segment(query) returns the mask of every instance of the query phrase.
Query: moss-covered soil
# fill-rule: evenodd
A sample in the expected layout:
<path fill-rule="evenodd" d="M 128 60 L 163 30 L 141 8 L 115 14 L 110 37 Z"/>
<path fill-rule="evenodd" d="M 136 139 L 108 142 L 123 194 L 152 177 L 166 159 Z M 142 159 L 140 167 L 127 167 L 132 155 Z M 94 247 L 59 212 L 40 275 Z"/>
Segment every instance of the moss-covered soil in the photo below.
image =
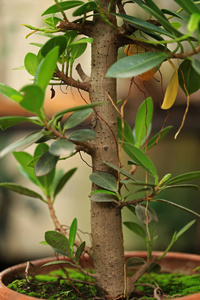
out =
<path fill-rule="evenodd" d="M 57 300 L 82 299 L 80 298 L 89 299 L 98 299 L 94 296 L 96 295 L 96 290 L 90 281 L 90 284 L 84 284 L 73 281 L 73 285 L 69 283 L 68 279 L 63 279 L 64 275 L 60 273 L 63 271 L 57 271 L 47 275 L 37 275 L 34 279 L 30 279 L 32 284 L 28 283 L 26 279 L 16 280 L 12 283 L 8 285 L 8 287 L 18 292 L 29 295 L 29 296 L 52 300 L 57 299 Z M 148 294 L 139 298 L 132 296 L 131 299 L 134 300 L 138 299 L 142 300 L 153 299 L 157 299 L 153 297 L 154 290 L 158 285 L 162 290 L 164 294 L 160 299 L 169 299 L 183 296 L 195 293 L 200 292 L 200 274 L 190 276 L 186 275 L 176 274 L 152 274 L 150 275 L 143 275 L 138 282 L 137 289 Z M 69 277 L 79 281 L 85 280 L 88 282 L 89 279 L 83 275 L 77 272 L 68 269 Z M 42 286 L 37 284 L 42 281 L 45 283 Z M 146 295 L 152 295 L 151 297 Z"/>

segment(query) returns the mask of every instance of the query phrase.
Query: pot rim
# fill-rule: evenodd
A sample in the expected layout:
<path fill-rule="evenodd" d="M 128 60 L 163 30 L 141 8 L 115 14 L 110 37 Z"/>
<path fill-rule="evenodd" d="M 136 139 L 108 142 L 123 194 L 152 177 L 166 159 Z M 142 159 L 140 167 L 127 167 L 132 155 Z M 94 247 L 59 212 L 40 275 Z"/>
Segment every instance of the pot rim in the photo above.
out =
<path fill-rule="evenodd" d="M 31 296 L 26 296 L 26 298 L 22 298 L 23 294 L 20 294 L 8 288 L 5 283 L 3 283 L 5 275 L 6 276 L 11 277 L 15 274 L 24 272 L 26 266 L 26 262 L 22 262 L 24 263 L 17 264 L 4 270 L 0 273 L 0 300 L 7 299 L 7 298 L 1 298 L 1 294 L 3 296 L 8 294 L 9 292 L 12 298 L 12 299 L 19 300 L 27 299 L 28 300 L 37 300 L 41 298 L 29 297 Z M 194 261 L 196 265 L 200 265 L 200 255 L 194 254 L 185 253 L 177 252 L 169 252 L 159 261 L 164 260 L 162 261 L 173 259 L 183 261 Z M 37 266 L 37 270 L 41 268 L 39 267 L 45 263 L 52 261 L 57 260 L 56 257 L 46 257 L 48 258 L 43 258 L 30 261 Z M 126 251 L 125 254 L 125 258 L 127 259 L 134 256 L 146 257 L 146 251 Z M 183 297 L 176 298 L 176 300 L 196 300 L 200 299 L 200 293 L 195 294 Z M 162 255 L 164 253 L 161 251 L 154 251 L 152 252 L 153 256 L 158 257 Z M 85 261 L 91 265 L 91 263 L 88 255 L 84 255 L 84 261 Z"/>

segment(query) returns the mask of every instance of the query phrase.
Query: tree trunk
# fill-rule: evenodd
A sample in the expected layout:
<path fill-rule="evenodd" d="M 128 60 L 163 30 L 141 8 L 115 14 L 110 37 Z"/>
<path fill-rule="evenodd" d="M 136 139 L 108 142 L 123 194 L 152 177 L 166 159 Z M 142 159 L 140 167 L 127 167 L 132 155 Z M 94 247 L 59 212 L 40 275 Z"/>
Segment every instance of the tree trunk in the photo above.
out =
<path fill-rule="evenodd" d="M 118 166 L 117 131 L 117 112 L 111 101 L 116 102 L 116 80 L 111 78 L 105 78 L 106 71 L 117 59 L 117 47 L 115 44 L 115 30 L 100 17 L 95 18 L 94 40 L 92 46 L 92 60 L 90 98 L 91 102 L 105 101 L 107 103 L 96 108 L 97 113 L 94 117 L 93 124 L 93 130 L 96 132 L 97 138 L 94 142 L 94 151 L 92 156 L 93 168 L 93 172 L 100 171 L 108 172 L 118 176 L 112 170 L 102 163 L 102 160 Z M 124 256 L 121 211 L 115 203 L 103 203 L 91 202 L 91 209 L 92 251 L 95 264 L 95 268 L 97 277 L 97 283 L 100 293 L 108 295 L 112 297 L 116 297 L 124 294 Z M 100 1 L 102 7 L 106 12 L 109 1 Z M 109 99 L 106 92 L 108 92 L 113 101 Z M 114 0 L 111 8 L 113 10 L 115 6 Z M 93 189 L 99 189 L 97 186 L 93 185 Z"/>

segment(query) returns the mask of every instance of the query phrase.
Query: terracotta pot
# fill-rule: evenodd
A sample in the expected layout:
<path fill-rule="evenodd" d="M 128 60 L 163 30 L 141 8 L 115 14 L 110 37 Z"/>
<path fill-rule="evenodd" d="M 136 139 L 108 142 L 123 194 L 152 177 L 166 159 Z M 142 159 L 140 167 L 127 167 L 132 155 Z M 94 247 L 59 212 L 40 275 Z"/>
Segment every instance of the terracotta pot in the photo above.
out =
<path fill-rule="evenodd" d="M 200 256 L 198 255 L 180 253 L 170 252 L 164 258 L 159 261 L 163 271 L 170 272 L 181 272 L 185 274 L 192 274 L 194 269 L 200 265 Z M 0 300 L 37 300 L 40 298 L 31 297 L 15 292 L 6 287 L 6 285 L 16 278 L 20 276 L 24 276 L 24 271 L 27 263 L 23 263 L 9 268 L 0 273 Z M 37 273 L 43 274 L 48 273 L 51 269 L 51 271 L 59 268 L 59 265 L 50 266 L 40 269 L 40 266 L 46 263 L 57 259 L 53 258 L 48 258 L 37 260 L 32 261 L 35 267 Z M 134 256 L 140 257 L 146 259 L 146 252 L 140 251 L 136 251 L 134 252 L 129 252 L 125 254 L 126 259 L 130 258 Z M 92 263 L 88 256 L 84 256 L 81 261 L 82 267 L 89 268 L 93 267 Z M 176 300 L 200 300 L 200 293 L 196 294 L 180 298 L 176 298 Z M 152 254 L 156 257 L 159 257 L 163 252 L 155 252 Z"/>

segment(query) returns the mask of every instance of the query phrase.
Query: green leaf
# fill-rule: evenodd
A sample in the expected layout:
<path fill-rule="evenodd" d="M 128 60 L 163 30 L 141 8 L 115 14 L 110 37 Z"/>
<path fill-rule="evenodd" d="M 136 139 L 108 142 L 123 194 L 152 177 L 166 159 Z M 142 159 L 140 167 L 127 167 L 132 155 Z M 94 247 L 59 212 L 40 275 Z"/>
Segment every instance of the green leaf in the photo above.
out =
<path fill-rule="evenodd" d="M 152 120 L 153 114 L 153 102 L 151 97 L 149 97 L 141 104 L 138 110 L 135 121 L 135 125 L 136 147 L 140 148 L 141 145 L 144 141 L 145 137 L 146 137 Z"/>
<path fill-rule="evenodd" d="M 75 150 L 75 145 L 69 141 L 64 139 L 58 139 L 52 143 L 49 149 L 49 151 L 52 155 L 57 156 L 64 156 L 66 157 L 71 155 Z"/>
<path fill-rule="evenodd" d="M 117 201 L 116 198 L 116 196 L 110 194 L 104 193 L 102 193 L 98 192 L 100 193 L 95 193 L 91 195 L 90 199 L 95 202 L 112 202 Z"/>
<path fill-rule="evenodd" d="M 63 20 L 59 18 L 52 16 L 50 17 L 49 17 L 43 20 L 46 24 L 52 26 L 54 28 L 56 28 L 57 23 L 60 21 L 62 22 Z"/>
<path fill-rule="evenodd" d="M 82 1 L 62 1 L 64 2 L 59 2 L 59 5 L 55 4 L 49 7 L 42 15 L 43 16 L 49 14 L 60 12 L 60 8 L 62 11 L 70 9 L 74 7 L 79 6 L 85 3 Z"/>
<path fill-rule="evenodd" d="M 38 181 L 33 168 L 28 166 L 29 162 L 32 160 L 32 156 L 29 153 L 21 151 L 19 152 L 13 152 L 13 154 L 16 160 L 17 160 L 21 167 L 21 173 L 31 181 L 35 184 L 38 185 Z"/>
<path fill-rule="evenodd" d="M 59 158 L 58 157 L 53 155 L 48 152 L 45 152 L 38 160 L 35 166 L 35 173 L 37 177 L 40 177 L 48 174 L 53 170 L 56 165 Z"/>
<path fill-rule="evenodd" d="M 6 117 L 1 117 L 0 120 L 0 127 L 3 131 L 4 130 L 10 127 L 23 122 L 28 122 L 38 124 L 39 121 L 37 117 L 31 117 L 15 116 L 4 116 Z"/>
<path fill-rule="evenodd" d="M 77 130 L 71 133 L 68 138 L 70 139 L 68 140 L 77 141 L 88 141 L 92 140 L 96 138 L 96 135 L 94 131 L 87 129 L 79 129 L 81 130 Z"/>
<path fill-rule="evenodd" d="M 163 34 L 170 37 L 173 37 L 172 33 L 149 22 L 147 22 L 139 18 L 128 15 L 117 14 L 113 14 L 125 20 L 134 25 L 134 27 L 138 29 L 148 33 L 149 32 L 156 32 L 160 34 Z"/>
<path fill-rule="evenodd" d="M 85 3 L 78 8 L 79 9 L 74 10 L 73 15 L 74 16 L 80 16 L 94 10 L 94 11 L 97 10 L 97 4 L 94 2 L 93 1 Z"/>
<path fill-rule="evenodd" d="M 133 132 L 131 128 L 125 120 L 124 121 L 124 131 L 122 134 L 122 121 L 121 118 L 117 118 L 118 135 L 119 139 L 123 140 L 122 139 L 122 135 L 123 133 L 124 134 L 123 139 L 124 141 L 129 143 L 135 145 L 135 140 L 133 134 Z"/>
<path fill-rule="evenodd" d="M 38 67 L 39 63 L 37 56 L 33 53 L 30 53 L 30 52 L 26 54 L 24 61 L 24 65 L 27 71 L 30 75 L 35 76 L 36 71 Z"/>
<path fill-rule="evenodd" d="M 80 39 L 75 41 L 70 44 L 70 46 L 81 44 L 86 43 L 93 43 L 93 38 L 82 38 Z"/>
<path fill-rule="evenodd" d="M 22 147 L 24 149 L 28 147 L 39 140 L 41 138 L 44 136 L 44 132 L 42 131 L 37 131 L 30 134 L 24 138 L 17 141 L 9 145 L 0 152 L 0 159 L 9 153 Z"/>
<path fill-rule="evenodd" d="M 81 110 L 85 110 L 87 108 L 91 108 L 97 106 L 102 105 L 104 104 L 105 106 L 105 102 L 97 102 L 95 103 L 84 105 L 72 107 L 58 112 L 59 113 L 54 114 L 52 118 L 51 123 L 52 123 L 56 122 L 55 123 L 66 114 L 72 112 Z"/>
<path fill-rule="evenodd" d="M 124 225 L 133 232 L 137 235 L 143 238 L 147 237 L 146 236 L 145 230 L 142 227 L 136 223 L 132 222 L 123 222 Z"/>
<path fill-rule="evenodd" d="M 167 126 L 169 127 L 166 127 L 163 129 L 149 140 L 147 146 L 147 150 L 153 147 L 153 146 L 157 145 L 158 142 L 162 140 L 165 136 L 172 128 L 172 126 Z M 146 146 L 145 147 L 146 149 Z"/>
<path fill-rule="evenodd" d="M 34 157 L 38 157 L 42 155 L 49 150 L 49 146 L 45 143 L 40 143 L 40 145 L 39 143 L 35 149 L 34 153 Z"/>
<path fill-rule="evenodd" d="M 184 226 L 181 230 L 177 232 L 176 236 L 176 240 L 190 228 L 196 221 L 197 220 L 193 220 L 191 221 Z"/>
<path fill-rule="evenodd" d="M 196 12 L 200 13 L 200 8 L 195 3 L 193 0 L 186 0 L 188 1 L 182 0 L 173 0 L 178 4 L 179 4 L 181 8 L 182 8 L 189 14 L 196 13 Z"/>
<path fill-rule="evenodd" d="M 187 28 L 188 32 L 193 33 L 196 29 L 197 31 L 199 27 L 200 17 L 200 13 L 193 13 L 191 16 L 187 25 Z"/>
<path fill-rule="evenodd" d="M 89 177 L 92 182 L 98 186 L 103 188 L 107 190 L 113 191 L 114 192 L 118 192 L 117 187 L 117 178 L 113 175 L 109 173 L 103 172 L 97 172 L 90 174 L 90 176 Z"/>
<path fill-rule="evenodd" d="M 42 196 L 34 191 L 20 185 L 13 183 L 7 182 L 3 182 L 5 183 L 0 183 L 0 187 L 4 187 L 5 188 L 13 191 L 20 194 L 34 198 L 40 199 L 41 200 L 45 202 L 45 201 Z"/>
<path fill-rule="evenodd" d="M 135 210 L 136 216 L 137 216 L 139 221 L 144 224 L 150 223 L 152 221 L 152 217 L 148 209 L 145 209 L 147 208 L 141 205 L 136 205 Z"/>
<path fill-rule="evenodd" d="M 187 92 L 190 95 L 199 90 L 200 86 L 200 74 L 196 72 L 194 68 L 193 67 L 192 62 L 189 60 L 184 60 L 181 64 L 178 70 L 179 82 L 179 84 L 182 89 L 187 96 Z M 187 91 L 185 90 L 187 89 Z M 186 86 L 186 89 L 185 88 Z"/>
<path fill-rule="evenodd" d="M 132 145 L 128 144 L 124 144 L 123 147 L 125 151 L 133 161 L 134 161 L 139 165 L 145 170 L 151 174 L 155 179 L 156 183 L 158 183 L 158 178 L 157 171 L 153 163 L 150 159 L 143 151 Z"/>
<path fill-rule="evenodd" d="M 58 47 L 59 47 L 59 52 L 58 56 L 59 56 L 65 51 L 67 44 L 67 40 L 64 34 L 59 36 L 55 36 L 50 39 L 45 43 L 41 49 L 41 53 L 44 58 L 53 48 Z"/>
<path fill-rule="evenodd" d="M 167 181 L 167 185 L 170 185 L 179 183 L 188 181 L 193 180 L 199 178 L 200 178 L 200 171 L 192 171 L 194 172 L 190 172 L 179 175 Z"/>
<path fill-rule="evenodd" d="M 28 85 L 21 89 L 22 92 L 24 93 L 23 98 L 20 102 L 20 106 L 29 111 L 34 113 L 38 115 L 43 106 L 45 97 L 44 91 L 39 87 L 41 86 L 33 85 Z"/>
<path fill-rule="evenodd" d="M 76 236 L 77 230 L 77 220 L 75 217 L 70 227 L 69 236 L 69 240 L 70 248 L 73 249 L 74 244 Z"/>
<path fill-rule="evenodd" d="M 80 43 L 82 44 L 78 43 L 80 44 L 73 44 L 69 45 L 71 46 L 71 58 L 72 62 L 77 58 L 81 56 L 85 51 L 87 47 L 87 43 Z"/>
<path fill-rule="evenodd" d="M 85 241 L 81 243 L 78 247 L 75 254 L 75 259 L 78 264 L 80 259 L 80 258 L 85 248 L 86 243 L 85 242 Z"/>
<path fill-rule="evenodd" d="M 118 61 L 111 66 L 106 75 L 106 77 L 121 78 L 128 78 L 136 76 L 148 71 L 155 67 L 159 66 L 168 56 L 166 53 L 156 52 L 144 52 L 146 53 L 141 53 L 123 58 Z"/>
<path fill-rule="evenodd" d="M 12 88 L 7 85 L 6 85 L 2 83 L 0 83 L 0 93 L 5 96 L 11 99 L 16 102 L 20 102 L 21 101 L 23 97 L 19 92 Z"/>
<path fill-rule="evenodd" d="M 51 79 L 56 68 L 56 64 L 58 59 L 59 52 L 59 48 L 58 46 L 49 51 L 48 53 L 45 57 L 40 63 L 37 69 L 35 76 L 34 83 L 39 86 L 40 86 L 42 90 L 45 90 L 50 80 Z"/>
<path fill-rule="evenodd" d="M 124 175 L 124 176 L 129 178 L 135 182 L 137 182 L 137 179 L 129 173 L 125 171 L 122 169 L 119 170 L 120 172 L 120 173 Z M 111 164 L 103 161 L 103 163 L 107 165 L 117 171 L 118 171 L 118 169 L 118 167 Z"/>
<path fill-rule="evenodd" d="M 58 232 L 54 231 L 48 231 L 46 232 L 45 233 L 45 241 L 57 252 L 62 254 L 63 255 L 68 256 L 73 259 L 73 254 L 72 256 L 70 245 L 68 239 L 62 234 Z"/>
<path fill-rule="evenodd" d="M 188 23 L 189 20 L 188 16 L 184 15 L 181 15 L 181 13 L 178 13 L 174 11 L 167 9 L 161 9 L 161 10 L 164 14 L 168 14 L 168 15 L 176 17 L 180 19 L 181 19 L 187 23 Z"/>
<path fill-rule="evenodd" d="M 72 176 L 74 174 L 77 169 L 78 168 L 74 168 L 70 170 L 63 175 L 60 179 L 55 188 L 54 193 L 54 198 L 56 197 L 59 192 L 60 192 L 67 182 Z"/>
<path fill-rule="evenodd" d="M 180 184 L 176 185 L 167 185 L 166 187 L 162 188 L 162 191 L 167 189 L 178 188 L 183 188 L 181 189 L 186 188 L 190 188 L 195 190 L 199 190 L 199 186 L 198 185 L 190 184 Z"/>
<path fill-rule="evenodd" d="M 196 59 L 192 59 L 192 66 L 194 70 L 195 70 L 198 75 L 200 75 L 200 61 Z"/>
<path fill-rule="evenodd" d="M 89 117 L 89 116 L 93 111 L 93 109 L 91 108 L 87 108 L 87 107 L 83 110 L 77 111 L 72 114 L 69 116 L 64 124 L 63 129 L 65 130 L 70 129 L 78 125 L 83 122 L 83 121 Z"/>
<path fill-rule="evenodd" d="M 139 257 L 132 257 L 128 259 L 126 263 L 126 267 L 128 268 L 129 267 L 135 267 L 141 265 L 143 265 L 145 262 L 145 260 Z"/>

